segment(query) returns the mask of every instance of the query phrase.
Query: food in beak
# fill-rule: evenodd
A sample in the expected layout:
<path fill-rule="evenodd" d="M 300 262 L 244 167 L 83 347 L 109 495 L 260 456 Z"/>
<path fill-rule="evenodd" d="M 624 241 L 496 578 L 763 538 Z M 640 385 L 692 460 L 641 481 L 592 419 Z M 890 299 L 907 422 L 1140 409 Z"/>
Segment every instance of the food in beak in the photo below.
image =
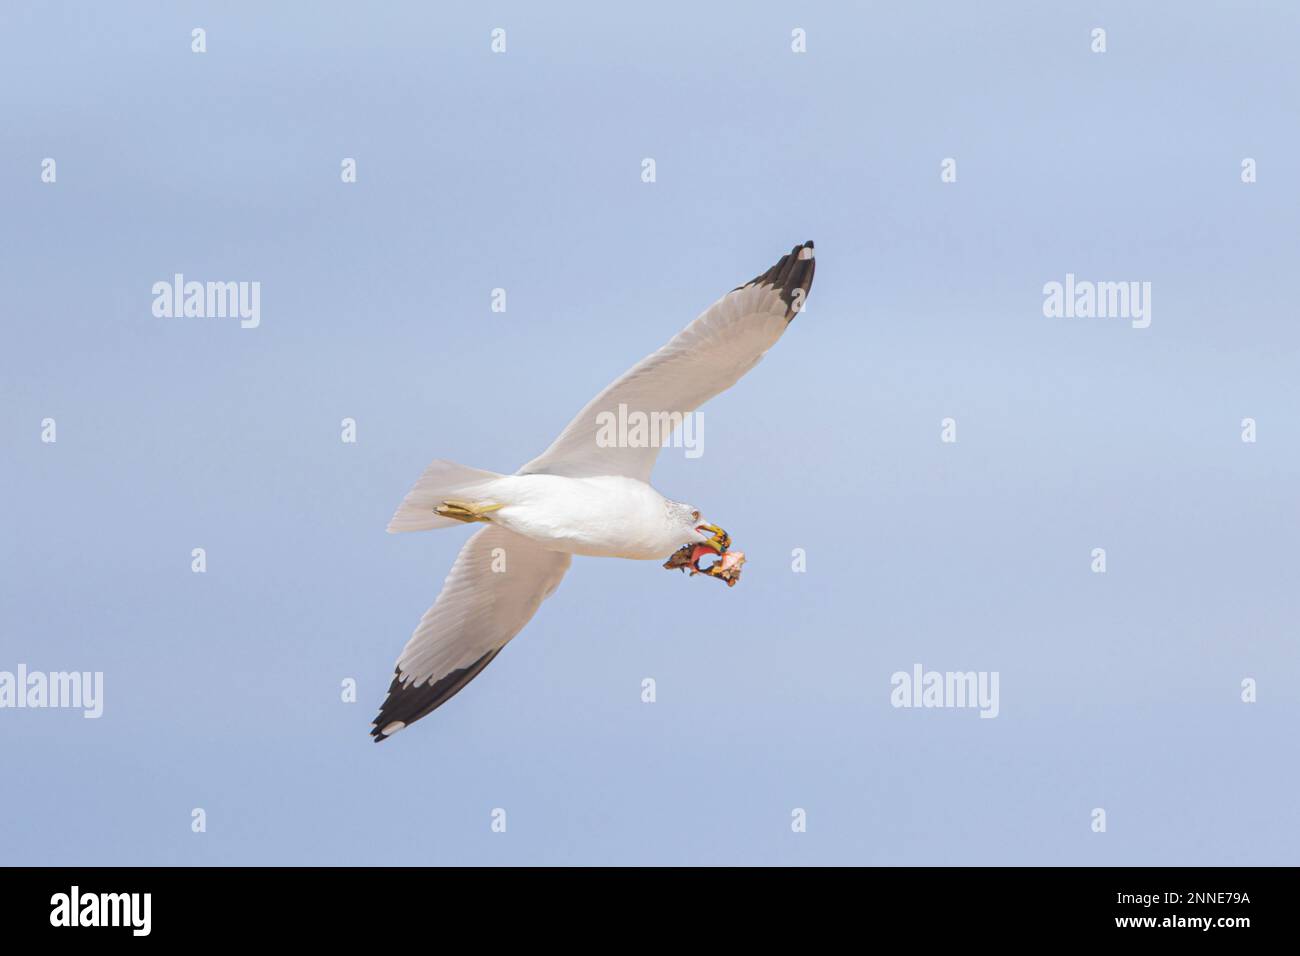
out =
<path fill-rule="evenodd" d="M 689 570 L 691 576 L 702 574 L 723 580 L 730 588 L 738 582 L 745 559 L 743 552 L 724 550 L 720 552 L 709 544 L 686 544 L 668 558 L 663 567 L 669 569 Z M 705 557 L 717 558 L 709 567 L 701 567 L 699 563 Z"/>
<path fill-rule="evenodd" d="M 696 527 L 696 532 L 712 532 L 712 537 L 705 544 L 719 554 L 727 551 L 731 540 L 729 534 L 718 526 L 710 524 L 703 524 Z"/>

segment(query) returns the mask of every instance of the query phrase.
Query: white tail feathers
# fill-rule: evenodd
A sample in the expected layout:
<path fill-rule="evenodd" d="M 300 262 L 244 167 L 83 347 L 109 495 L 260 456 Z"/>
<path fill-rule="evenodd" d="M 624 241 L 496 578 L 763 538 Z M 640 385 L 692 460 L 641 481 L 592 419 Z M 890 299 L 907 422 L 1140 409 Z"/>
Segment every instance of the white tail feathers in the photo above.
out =
<path fill-rule="evenodd" d="M 435 514 L 433 510 L 446 499 L 474 499 L 484 486 L 499 480 L 502 476 L 496 473 L 472 468 L 445 460 L 435 460 L 428 466 L 404 499 L 387 526 L 387 531 L 391 533 L 425 530 L 461 525 L 462 522 Z"/>

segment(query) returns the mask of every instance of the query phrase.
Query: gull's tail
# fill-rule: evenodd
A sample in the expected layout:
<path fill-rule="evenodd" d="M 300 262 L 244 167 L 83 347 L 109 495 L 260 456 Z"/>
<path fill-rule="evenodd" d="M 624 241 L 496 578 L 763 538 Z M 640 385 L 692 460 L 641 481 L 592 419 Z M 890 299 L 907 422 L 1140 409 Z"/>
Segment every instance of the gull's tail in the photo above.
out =
<path fill-rule="evenodd" d="M 472 468 L 445 460 L 435 460 L 428 466 L 404 499 L 387 526 L 387 531 L 391 533 L 426 530 L 459 525 L 465 520 L 441 516 L 435 511 L 447 501 L 465 502 L 486 501 L 484 493 L 490 485 L 504 477 L 496 473 Z"/>

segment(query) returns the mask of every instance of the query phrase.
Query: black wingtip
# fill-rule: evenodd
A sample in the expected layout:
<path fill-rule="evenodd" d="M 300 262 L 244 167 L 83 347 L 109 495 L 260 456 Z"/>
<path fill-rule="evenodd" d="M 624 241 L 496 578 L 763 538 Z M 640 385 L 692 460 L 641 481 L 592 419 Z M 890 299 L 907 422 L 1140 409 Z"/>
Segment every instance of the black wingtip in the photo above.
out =
<path fill-rule="evenodd" d="M 427 680 L 417 685 L 413 680 L 404 680 L 400 668 L 396 670 L 388 693 L 372 726 L 370 733 L 377 743 L 392 736 L 436 709 L 456 694 L 491 662 L 502 648 L 498 647 L 487 652 L 468 666 L 454 670 L 437 680 Z"/>
<path fill-rule="evenodd" d="M 792 248 L 791 252 L 782 257 L 772 268 L 745 285 L 764 284 L 773 286 L 778 292 L 786 306 L 786 321 L 792 321 L 795 315 L 802 311 L 813 280 L 816 262 L 814 252 L 815 246 L 813 241 L 809 240 Z"/>

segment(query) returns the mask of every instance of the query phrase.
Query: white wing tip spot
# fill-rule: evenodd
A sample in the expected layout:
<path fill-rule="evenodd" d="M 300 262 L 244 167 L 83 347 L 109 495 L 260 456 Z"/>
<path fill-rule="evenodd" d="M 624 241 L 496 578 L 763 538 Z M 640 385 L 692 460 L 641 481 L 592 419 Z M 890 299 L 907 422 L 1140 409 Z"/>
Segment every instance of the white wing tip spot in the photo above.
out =
<path fill-rule="evenodd" d="M 405 728 L 406 724 L 401 721 L 394 721 L 385 726 L 380 732 L 385 736 L 390 736 Z"/>
<path fill-rule="evenodd" d="M 814 258 L 814 248 L 806 246 L 799 251 L 798 256 L 798 260 L 810 260 Z"/>

